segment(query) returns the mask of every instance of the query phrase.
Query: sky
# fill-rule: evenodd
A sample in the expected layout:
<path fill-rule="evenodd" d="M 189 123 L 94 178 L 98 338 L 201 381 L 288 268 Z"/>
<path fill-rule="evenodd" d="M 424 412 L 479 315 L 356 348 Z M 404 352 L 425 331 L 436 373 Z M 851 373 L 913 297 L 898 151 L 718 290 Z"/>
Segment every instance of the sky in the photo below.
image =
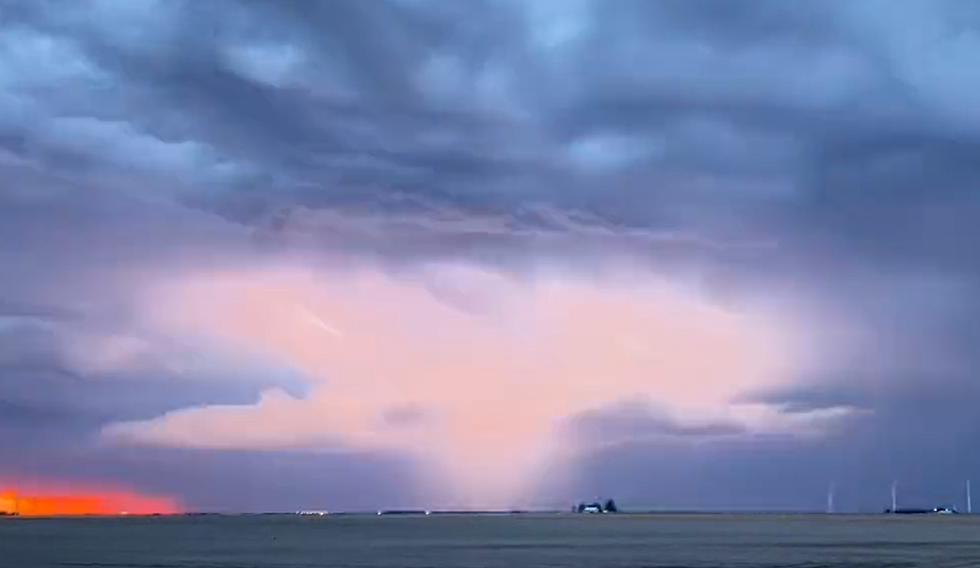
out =
<path fill-rule="evenodd" d="M 965 480 L 980 480 L 979 296 L 979 166 L 980 6 L 968 1 L 831 0 L 824 2 L 657 0 L 202 2 L 197 1 L 0 2 L 0 491 L 128 495 L 194 511 L 371 510 L 390 507 L 565 507 L 582 498 L 613 497 L 625 508 L 706 509 L 822 509 L 832 484 L 838 510 L 877 511 L 889 505 L 893 480 L 905 505 L 963 505 Z"/>

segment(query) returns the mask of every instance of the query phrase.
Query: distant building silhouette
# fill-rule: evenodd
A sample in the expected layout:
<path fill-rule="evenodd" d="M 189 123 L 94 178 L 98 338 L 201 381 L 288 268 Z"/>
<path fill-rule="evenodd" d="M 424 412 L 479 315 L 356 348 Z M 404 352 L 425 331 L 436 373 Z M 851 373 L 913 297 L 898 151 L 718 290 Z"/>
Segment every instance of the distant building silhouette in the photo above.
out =
<path fill-rule="evenodd" d="M 613 499 L 607 499 L 604 503 L 598 500 L 588 503 L 580 502 L 572 508 L 572 511 L 576 513 L 588 513 L 592 514 L 613 513 L 619 512 L 617 506 Z"/>

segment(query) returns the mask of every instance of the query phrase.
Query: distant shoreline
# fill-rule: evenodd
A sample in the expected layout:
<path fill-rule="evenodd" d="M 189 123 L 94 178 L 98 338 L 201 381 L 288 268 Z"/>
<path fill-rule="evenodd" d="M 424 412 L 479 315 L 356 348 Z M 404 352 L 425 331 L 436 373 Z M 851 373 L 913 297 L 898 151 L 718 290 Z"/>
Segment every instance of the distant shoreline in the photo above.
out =
<path fill-rule="evenodd" d="M 828 513 L 820 511 L 778 510 L 630 510 L 613 513 L 589 514 L 558 510 L 410 510 L 392 509 L 377 511 L 363 510 L 302 512 L 190 512 L 167 514 L 137 514 L 47 515 L 28 516 L 14 515 L 0 516 L 0 520 L 71 519 L 128 519 L 214 517 L 295 517 L 302 518 L 357 517 L 447 517 L 455 516 L 494 517 L 524 516 L 529 517 L 561 517 L 565 518 L 594 517 L 685 516 L 712 516 L 725 517 L 742 516 L 747 517 L 760 516 L 841 517 L 895 517 L 899 518 L 944 517 L 970 518 L 972 514 L 942 515 L 899 515 L 883 512 L 842 512 Z"/>

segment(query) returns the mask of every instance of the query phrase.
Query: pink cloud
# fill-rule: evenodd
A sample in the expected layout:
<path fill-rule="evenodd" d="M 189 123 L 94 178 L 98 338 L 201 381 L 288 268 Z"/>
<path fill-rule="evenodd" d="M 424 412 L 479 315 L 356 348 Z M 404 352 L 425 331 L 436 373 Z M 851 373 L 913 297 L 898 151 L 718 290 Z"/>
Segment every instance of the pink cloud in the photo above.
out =
<path fill-rule="evenodd" d="M 651 400 L 678 421 L 739 420 L 748 428 L 763 427 L 772 415 L 732 404 L 740 393 L 785 382 L 795 360 L 792 327 L 766 314 L 727 311 L 650 275 L 622 273 L 602 275 L 589 280 L 544 274 L 526 281 L 469 266 L 441 265 L 397 275 L 369 269 L 313 271 L 282 266 L 232 271 L 202 272 L 163 278 L 147 291 L 140 310 L 149 328 L 223 344 L 301 369 L 314 382 L 310 395 L 300 400 L 270 389 L 254 405 L 197 407 L 176 411 L 148 421 L 113 424 L 104 432 L 109 439 L 133 443 L 213 448 L 329 450 L 339 448 L 409 452 L 431 467 L 433 484 L 456 503 L 487 504 L 513 503 L 535 478 L 578 449 L 576 442 L 561 433 L 561 424 L 574 414 L 632 399 Z M 385 420 L 396 410 L 412 407 L 415 419 L 408 421 Z"/>

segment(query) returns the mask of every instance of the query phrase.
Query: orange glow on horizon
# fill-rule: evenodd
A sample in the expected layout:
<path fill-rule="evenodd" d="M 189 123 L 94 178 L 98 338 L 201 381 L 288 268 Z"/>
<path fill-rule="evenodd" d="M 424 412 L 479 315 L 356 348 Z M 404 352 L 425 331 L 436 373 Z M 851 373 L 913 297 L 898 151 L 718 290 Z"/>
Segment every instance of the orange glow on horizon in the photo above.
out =
<path fill-rule="evenodd" d="M 0 513 L 31 517 L 50 516 L 97 516 L 175 514 L 180 512 L 180 508 L 175 500 L 170 498 L 148 496 L 127 492 L 64 492 L 30 495 L 11 490 L 0 490 Z"/>

